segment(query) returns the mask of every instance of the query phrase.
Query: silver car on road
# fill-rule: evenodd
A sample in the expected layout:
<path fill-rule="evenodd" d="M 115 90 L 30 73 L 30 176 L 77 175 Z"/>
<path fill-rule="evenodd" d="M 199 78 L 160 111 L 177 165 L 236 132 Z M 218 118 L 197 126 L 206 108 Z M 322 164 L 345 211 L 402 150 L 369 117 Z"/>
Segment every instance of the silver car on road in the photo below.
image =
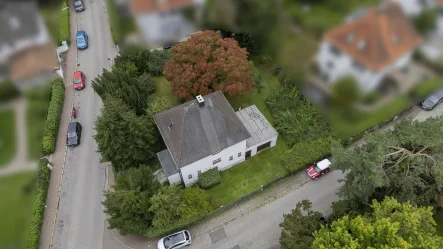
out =
<path fill-rule="evenodd" d="M 177 249 L 182 248 L 186 246 L 189 246 L 192 242 L 191 235 L 189 231 L 185 230 L 178 232 L 167 236 L 159 240 L 158 245 L 158 249 Z"/>

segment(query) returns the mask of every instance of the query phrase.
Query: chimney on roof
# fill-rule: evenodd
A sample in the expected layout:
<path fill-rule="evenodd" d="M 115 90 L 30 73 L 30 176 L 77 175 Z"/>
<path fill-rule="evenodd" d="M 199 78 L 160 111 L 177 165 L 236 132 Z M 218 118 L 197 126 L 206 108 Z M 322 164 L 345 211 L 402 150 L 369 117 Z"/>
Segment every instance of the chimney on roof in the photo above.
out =
<path fill-rule="evenodd" d="M 199 107 L 203 107 L 204 105 L 204 100 L 202 96 L 201 95 L 197 95 L 199 96 L 196 96 L 197 101 L 199 105 Z"/>
<path fill-rule="evenodd" d="M 366 46 L 366 41 L 364 40 L 360 40 L 358 44 L 358 48 L 359 50 L 363 50 Z"/>

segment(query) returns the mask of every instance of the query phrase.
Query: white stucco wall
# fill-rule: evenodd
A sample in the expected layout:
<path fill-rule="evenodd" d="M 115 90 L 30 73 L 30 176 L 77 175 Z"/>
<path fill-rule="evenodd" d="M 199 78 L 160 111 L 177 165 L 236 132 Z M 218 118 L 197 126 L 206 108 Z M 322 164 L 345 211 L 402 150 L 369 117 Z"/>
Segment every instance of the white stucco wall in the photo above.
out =
<path fill-rule="evenodd" d="M 362 91 L 367 92 L 371 91 L 377 88 L 384 76 L 396 69 L 406 66 L 410 61 L 413 52 L 411 51 L 402 56 L 396 61 L 379 72 L 372 71 L 366 68 L 358 69 L 353 66 L 354 60 L 349 56 L 341 51 L 339 55 L 333 54 L 330 50 L 330 43 L 323 41 L 317 56 L 317 64 L 321 73 L 328 75 L 327 81 L 331 84 L 335 83 L 339 78 L 348 75 L 353 76 L 358 82 Z M 332 68 L 328 67 L 328 62 L 332 62 Z"/>
<path fill-rule="evenodd" d="M 175 174 L 168 177 L 168 180 L 171 185 L 177 185 L 182 183 L 181 176 L 180 178 L 180 174 L 179 172 Z"/>
<path fill-rule="evenodd" d="M 441 35 L 443 36 L 443 6 L 441 9 L 441 13 L 437 19 L 436 32 Z"/>
<path fill-rule="evenodd" d="M 219 170 L 224 170 L 229 168 L 245 160 L 246 140 L 243 141 L 225 149 L 215 155 L 211 155 L 181 168 L 181 170 L 185 186 L 193 184 L 198 181 L 198 171 L 204 172 L 214 167 L 218 167 Z M 221 157 L 221 161 L 215 164 L 213 164 L 214 159 L 215 160 Z M 232 161 L 229 160 L 230 156 L 234 157 Z M 189 175 L 193 175 L 191 179 L 189 179 Z M 240 151 L 241 156 L 237 156 Z"/>
<path fill-rule="evenodd" d="M 256 155 L 257 153 L 257 147 L 261 145 L 269 142 L 270 140 L 271 142 L 271 144 L 269 148 L 271 148 L 275 146 L 277 141 L 277 137 L 279 136 L 275 136 L 275 137 L 269 140 L 266 140 L 266 141 L 250 147 L 246 149 L 246 152 L 250 150 L 251 150 L 251 157 Z M 259 152 L 259 153 L 265 150 L 267 149 L 265 149 Z"/>

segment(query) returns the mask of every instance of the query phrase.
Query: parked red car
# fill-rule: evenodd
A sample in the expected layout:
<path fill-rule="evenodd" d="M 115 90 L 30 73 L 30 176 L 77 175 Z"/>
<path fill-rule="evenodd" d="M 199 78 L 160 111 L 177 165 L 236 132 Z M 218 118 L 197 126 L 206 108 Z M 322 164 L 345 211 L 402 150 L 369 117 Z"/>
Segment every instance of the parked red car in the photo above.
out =
<path fill-rule="evenodd" d="M 73 77 L 73 85 L 75 90 L 80 90 L 84 88 L 85 88 L 85 75 L 80 71 L 75 71 Z"/>
<path fill-rule="evenodd" d="M 311 179 L 316 179 L 321 176 L 333 170 L 329 167 L 331 163 L 329 159 L 325 159 L 321 161 L 308 167 L 306 171 L 308 175 Z"/>

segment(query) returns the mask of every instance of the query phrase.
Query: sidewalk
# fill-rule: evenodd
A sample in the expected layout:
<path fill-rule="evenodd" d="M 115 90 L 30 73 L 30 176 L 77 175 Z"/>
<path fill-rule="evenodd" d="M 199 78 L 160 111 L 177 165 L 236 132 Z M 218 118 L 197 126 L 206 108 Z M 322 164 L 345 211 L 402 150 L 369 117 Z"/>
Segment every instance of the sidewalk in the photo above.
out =
<path fill-rule="evenodd" d="M 65 98 L 59 129 L 55 153 L 50 156 L 50 160 L 53 165 L 46 203 L 46 207 L 44 215 L 44 221 L 41 229 L 40 248 L 46 249 L 47 248 L 51 248 L 51 243 L 58 204 L 58 193 L 60 185 L 62 170 L 65 158 L 66 147 L 65 140 L 65 135 L 66 127 L 70 121 L 71 107 L 72 109 L 73 90 L 71 85 L 69 84 L 71 76 L 76 69 L 77 63 L 77 51 L 75 47 L 76 15 L 71 1 L 69 1 L 70 23 L 70 28 L 71 32 L 70 37 L 71 44 L 69 49 L 65 55 L 62 67 L 63 67 L 65 88 Z"/>

